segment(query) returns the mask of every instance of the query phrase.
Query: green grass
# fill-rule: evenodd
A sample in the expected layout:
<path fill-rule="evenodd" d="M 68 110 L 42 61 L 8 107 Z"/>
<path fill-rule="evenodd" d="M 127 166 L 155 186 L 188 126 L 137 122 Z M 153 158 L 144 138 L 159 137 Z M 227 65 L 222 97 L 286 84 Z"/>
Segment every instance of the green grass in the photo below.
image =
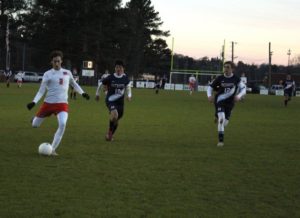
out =
<path fill-rule="evenodd" d="M 75 101 L 70 99 L 70 110 L 67 128 L 58 152 L 60 157 L 42 157 L 37 154 L 38 145 L 43 142 L 51 142 L 57 127 L 57 122 L 54 116 L 47 118 L 40 128 L 32 129 L 29 122 L 39 107 L 29 112 L 24 105 L 32 100 L 38 88 L 38 84 L 25 84 L 20 90 L 13 84 L 8 90 L 2 82 L 0 89 L 0 135 L 0 217 L 300 217 L 300 144 L 299 140 L 300 114 L 300 98 L 293 98 L 288 107 L 283 107 L 283 97 L 271 96 L 248 95 L 245 101 L 236 105 L 229 124 L 225 132 L 225 147 L 217 148 L 217 128 L 213 121 L 213 106 L 207 101 L 204 93 L 197 93 L 191 97 L 187 92 L 162 91 L 159 95 L 155 95 L 153 90 L 133 90 L 133 101 L 126 104 L 124 116 L 112 144 L 103 140 L 108 124 L 108 113 L 103 101 L 97 102 L 93 100 L 87 101 L 80 97 Z M 95 92 L 95 87 L 84 87 L 90 95 Z"/>

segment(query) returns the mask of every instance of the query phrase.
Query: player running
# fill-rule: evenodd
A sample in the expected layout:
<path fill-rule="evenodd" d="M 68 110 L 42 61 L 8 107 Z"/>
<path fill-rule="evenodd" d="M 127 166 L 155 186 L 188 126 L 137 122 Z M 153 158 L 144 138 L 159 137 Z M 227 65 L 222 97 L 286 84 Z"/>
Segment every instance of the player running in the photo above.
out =
<path fill-rule="evenodd" d="M 154 87 L 156 95 L 157 94 L 159 93 L 159 89 L 161 88 L 162 84 L 162 79 L 157 78 L 155 81 L 155 86 Z"/>
<path fill-rule="evenodd" d="M 231 112 L 234 106 L 235 102 L 240 101 L 242 97 L 246 94 L 245 83 L 241 82 L 240 78 L 233 74 L 234 64 L 229 61 L 224 63 L 224 75 L 218 76 L 209 86 L 207 90 L 207 94 L 209 102 L 214 102 L 215 106 L 215 115 L 218 121 L 218 138 L 219 140 L 217 146 L 224 146 L 224 128 L 228 125 Z M 213 91 L 217 91 L 217 93 L 214 99 L 213 95 Z"/>
<path fill-rule="evenodd" d="M 12 75 L 12 71 L 9 69 L 7 69 L 4 73 L 4 75 L 6 79 L 6 87 L 9 88 L 10 86 L 10 79 Z"/>
<path fill-rule="evenodd" d="M 295 81 L 293 80 L 292 79 L 290 74 L 289 73 L 286 77 L 286 79 L 284 83 L 284 104 L 287 108 L 288 101 L 291 101 L 291 98 L 295 89 Z"/>
<path fill-rule="evenodd" d="M 39 90 L 36 95 L 32 102 L 27 104 L 28 111 L 29 109 L 30 111 L 43 96 L 47 89 L 47 93 L 45 97 L 44 102 L 35 116 L 32 121 L 32 126 L 35 128 L 39 127 L 45 118 L 53 114 L 57 115 L 58 123 L 58 128 L 55 134 L 52 144 L 52 155 L 55 156 L 57 155 L 56 150 L 60 143 L 63 136 L 65 130 L 68 117 L 68 94 L 69 84 L 71 84 L 78 93 L 88 100 L 89 100 L 89 95 L 83 91 L 79 85 L 75 81 L 71 72 L 61 67 L 63 57 L 63 53 L 60 51 L 53 51 L 50 56 L 52 65 L 53 68 L 44 73 L 42 81 Z"/>
<path fill-rule="evenodd" d="M 22 87 L 23 79 L 23 73 L 22 72 L 18 72 L 16 75 L 17 84 L 18 88 L 21 88 Z"/>
<path fill-rule="evenodd" d="M 194 75 L 191 75 L 189 78 L 189 83 L 190 95 L 192 95 L 193 91 L 194 93 L 196 83 L 196 79 Z"/>
<path fill-rule="evenodd" d="M 124 99 L 125 89 L 127 93 L 127 98 L 130 102 L 132 96 L 130 82 L 127 76 L 124 72 L 124 65 L 122 61 L 118 60 L 115 63 L 115 73 L 108 76 L 102 80 L 102 84 L 107 88 L 107 93 L 105 101 L 106 101 L 106 106 L 107 106 L 110 113 L 109 124 L 109 128 L 105 138 L 108 142 L 113 140 L 113 136 L 118 126 L 118 121 L 122 118 L 124 110 Z"/>

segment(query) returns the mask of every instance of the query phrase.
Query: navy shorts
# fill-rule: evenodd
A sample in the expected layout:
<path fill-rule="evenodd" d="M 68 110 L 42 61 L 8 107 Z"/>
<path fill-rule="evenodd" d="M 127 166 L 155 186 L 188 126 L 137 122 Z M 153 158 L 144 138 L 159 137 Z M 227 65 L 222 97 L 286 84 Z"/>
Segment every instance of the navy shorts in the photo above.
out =
<path fill-rule="evenodd" d="M 234 104 L 229 104 L 219 103 L 215 103 L 215 115 L 218 119 L 218 113 L 220 112 L 224 112 L 225 114 L 225 119 L 229 120 L 231 115 L 232 109 L 234 108 Z"/>
<path fill-rule="evenodd" d="M 292 97 L 292 90 L 284 90 L 284 96 Z"/>
<path fill-rule="evenodd" d="M 124 104 L 118 104 L 114 102 L 112 102 L 106 101 L 106 105 L 109 111 L 110 112 L 114 110 L 117 110 L 118 114 L 118 119 L 121 119 L 123 115 L 124 111 Z"/>

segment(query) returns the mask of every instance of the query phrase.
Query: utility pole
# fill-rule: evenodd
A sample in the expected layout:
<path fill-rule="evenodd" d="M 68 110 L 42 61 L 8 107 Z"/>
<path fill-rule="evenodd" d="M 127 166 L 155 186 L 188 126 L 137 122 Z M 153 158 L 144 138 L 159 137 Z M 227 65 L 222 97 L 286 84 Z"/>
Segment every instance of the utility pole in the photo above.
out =
<path fill-rule="evenodd" d="M 10 32 L 9 29 L 9 16 L 7 16 L 6 31 L 6 70 L 10 70 L 10 56 L 9 37 Z"/>
<path fill-rule="evenodd" d="M 272 60 L 272 56 L 273 52 L 271 50 L 271 42 L 269 42 L 269 70 L 268 83 L 269 90 L 271 87 L 271 72 Z"/>
<path fill-rule="evenodd" d="M 224 68 L 223 70 L 224 66 L 225 58 L 225 49 L 226 41 L 224 38 L 224 42 L 222 47 L 220 57 L 221 55 L 221 62 L 222 60 L 221 65 L 221 70 L 223 73 Z"/>
<path fill-rule="evenodd" d="M 172 74 L 174 62 L 174 37 L 172 37 L 172 44 L 171 57 L 170 70 L 169 83 L 172 83 Z"/>
<path fill-rule="evenodd" d="M 287 54 L 288 56 L 288 66 L 290 66 L 290 59 L 291 53 L 291 49 L 289 49 Z"/>
<path fill-rule="evenodd" d="M 26 52 L 26 48 L 25 39 L 23 34 L 21 34 L 21 36 L 23 44 L 22 60 L 22 70 L 23 74 L 25 70 L 25 66 Z"/>
<path fill-rule="evenodd" d="M 234 60 L 236 57 L 234 55 L 234 45 L 238 43 L 233 41 L 231 43 L 232 52 L 232 56 L 231 60 L 234 64 Z"/>

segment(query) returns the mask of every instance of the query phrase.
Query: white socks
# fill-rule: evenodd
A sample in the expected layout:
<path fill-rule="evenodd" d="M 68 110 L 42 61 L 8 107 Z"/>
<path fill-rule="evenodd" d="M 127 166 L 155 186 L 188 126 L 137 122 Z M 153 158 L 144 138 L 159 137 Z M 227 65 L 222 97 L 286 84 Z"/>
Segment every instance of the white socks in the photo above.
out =
<path fill-rule="evenodd" d="M 37 117 L 35 116 L 32 122 L 32 127 L 35 128 L 39 127 L 43 121 L 45 119 L 43 118 Z"/>
<path fill-rule="evenodd" d="M 55 152 L 55 150 L 59 145 L 61 141 L 65 130 L 68 117 L 68 113 L 63 111 L 58 114 L 57 113 L 58 124 L 58 128 L 54 136 L 54 138 L 52 144 L 53 149 Z M 42 123 L 44 119 L 45 118 L 35 117 L 34 118 L 32 122 L 32 127 L 37 128 L 38 126 L 39 128 Z"/>
<path fill-rule="evenodd" d="M 223 112 L 219 112 L 218 115 L 218 132 L 224 132 L 224 130 L 225 124 L 224 126 L 225 122 L 225 113 Z"/>
<path fill-rule="evenodd" d="M 53 150 L 55 150 L 59 145 L 63 136 L 65 130 L 68 117 L 68 113 L 66 112 L 59 112 L 61 113 L 57 114 L 58 124 L 58 128 L 55 134 L 52 144 Z"/>

